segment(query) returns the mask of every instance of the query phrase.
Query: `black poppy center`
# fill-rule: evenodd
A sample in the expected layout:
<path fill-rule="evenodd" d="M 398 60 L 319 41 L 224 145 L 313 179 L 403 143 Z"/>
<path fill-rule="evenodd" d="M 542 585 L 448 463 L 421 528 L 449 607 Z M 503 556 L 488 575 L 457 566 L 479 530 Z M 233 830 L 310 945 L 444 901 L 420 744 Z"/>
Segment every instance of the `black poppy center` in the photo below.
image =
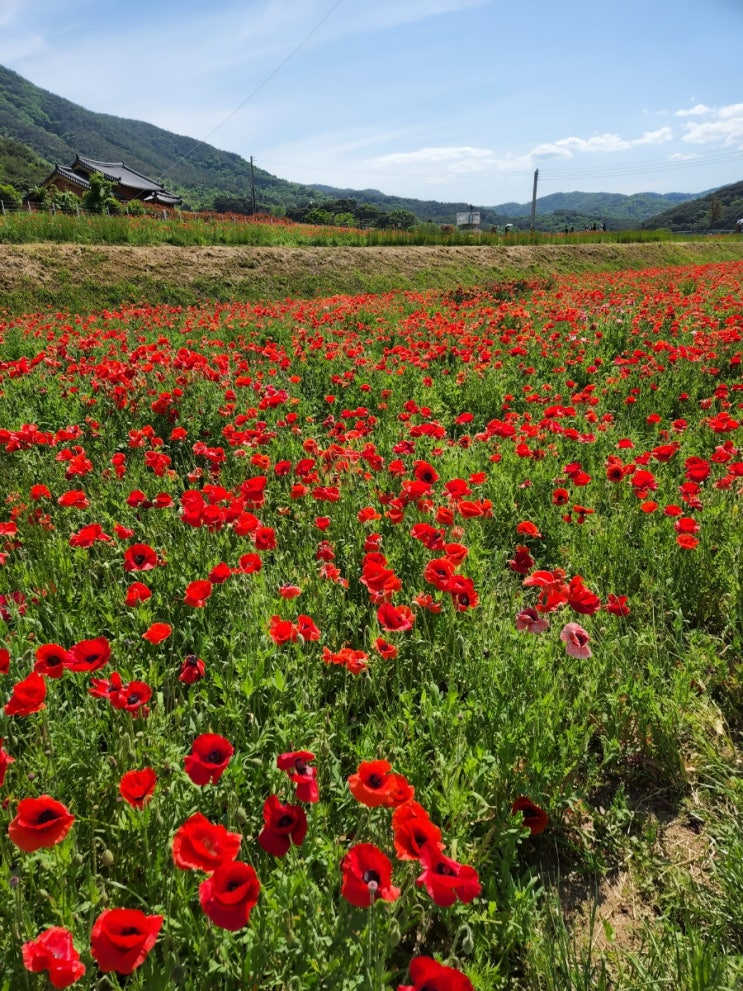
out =
<path fill-rule="evenodd" d="M 36 820 L 36 825 L 42 825 L 57 819 L 59 814 L 53 809 L 44 809 L 38 816 Z"/>
<path fill-rule="evenodd" d="M 375 773 L 369 774 L 368 782 L 369 786 L 376 789 L 381 788 L 383 784 L 383 780 L 381 776 Z"/>
<path fill-rule="evenodd" d="M 293 824 L 294 820 L 292 815 L 285 813 L 279 819 L 277 824 L 279 828 L 284 828 L 288 827 Z"/>
<path fill-rule="evenodd" d="M 373 883 L 378 886 L 380 882 L 380 876 L 377 871 L 371 869 L 367 869 L 364 873 L 362 877 L 363 882 L 368 885 L 368 884 Z"/>
<path fill-rule="evenodd" d="M 226 883 L 226 889 L 228 892 L 232 892 L 236 890 L 242 886 L 242 881 L 236 879 L 232 879 Z"/>
<path fill-rule="evenodd" d="M 213 764 L 218 764 L 222 763 L 223 759 L 223 755 L 221 751 L 215 750 L 210 752 L 205 758 L 205 762 Z"/>
<path fill-rule="evenodd" d="M 434 872 L 439 875 L 452 876 L 456 876 L 456 872 L 454 869 L 444 862 L 441 862 L 435 865 Z"/>

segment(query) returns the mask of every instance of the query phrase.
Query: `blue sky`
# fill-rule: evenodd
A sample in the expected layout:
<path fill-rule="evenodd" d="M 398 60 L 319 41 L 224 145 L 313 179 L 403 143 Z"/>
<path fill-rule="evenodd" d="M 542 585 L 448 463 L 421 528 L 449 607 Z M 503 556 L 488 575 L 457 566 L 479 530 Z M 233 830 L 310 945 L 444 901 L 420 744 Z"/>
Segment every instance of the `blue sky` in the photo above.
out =
<path fill-rule="evenodd" d="M 30 81 L 91 110 L 142 120 L 239 154 L 281 178 L 355 189 L 375 188 L 389 194 L 484 205 L 531 200 L 534 169 L 539 169 L 539 195 L 562 191 L 698 192 L 743 179 L 743 0 L 416 0 L 58 0 L 0 0 L 0 62 Z"/>

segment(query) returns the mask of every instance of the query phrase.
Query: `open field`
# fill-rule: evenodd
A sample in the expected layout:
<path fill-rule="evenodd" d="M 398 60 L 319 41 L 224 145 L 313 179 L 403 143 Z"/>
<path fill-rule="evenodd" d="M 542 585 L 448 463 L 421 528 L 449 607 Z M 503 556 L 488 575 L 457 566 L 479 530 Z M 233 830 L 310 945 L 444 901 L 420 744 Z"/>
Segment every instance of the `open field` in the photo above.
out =
<path fill-rule="evenodd" d="M 73 986 L 84 989 L 415 991 L 737 991 L 743 981 L 742 700 L 743 682 L 743 348 L 742 243 L 386 248 L 142 248 L 44 244 L 0 247 L 0 755 L 0 991 Z"/>

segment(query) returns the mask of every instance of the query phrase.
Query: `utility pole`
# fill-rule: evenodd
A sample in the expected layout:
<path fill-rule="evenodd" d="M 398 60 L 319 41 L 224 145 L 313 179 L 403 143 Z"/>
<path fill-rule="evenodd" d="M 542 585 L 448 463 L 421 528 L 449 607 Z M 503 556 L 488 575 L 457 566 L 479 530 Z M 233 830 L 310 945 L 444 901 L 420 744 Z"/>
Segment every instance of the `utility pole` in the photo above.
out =
<path fill-rule="evenodd" d="M 537 195 L 537 186 L 539 170 L 537 168 L 534 173 L 533 186 L 533 191 L 531 213 L 531 222 L 530 229 L 532 233 L 535 229 L 536 203 Z"/>
<path fill-rule="evenodd" d="M 253 157 L 251 154 L 250 159 L 251 182 L 252 212 L 254 216 L 256 213 L 256 204 L 255 185 L 254 176 Z"/>

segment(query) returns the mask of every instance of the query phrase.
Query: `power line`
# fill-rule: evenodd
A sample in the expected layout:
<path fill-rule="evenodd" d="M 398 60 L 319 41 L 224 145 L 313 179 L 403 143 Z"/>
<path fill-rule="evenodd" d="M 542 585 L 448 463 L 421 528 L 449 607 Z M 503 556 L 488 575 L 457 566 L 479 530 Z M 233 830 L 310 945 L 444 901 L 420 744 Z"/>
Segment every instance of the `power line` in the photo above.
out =
<path fill-rule="evenodd" d="M 610 178 L 651 173 L 665 172 L 678 169 L 708 167 L 743 158 L 743 151 L 722 153 L 684 160 L 660 162 L 656 160 L 649 160 L 628 164 L 598 168 L 546 171 L 540 165 L 540 178 L 544 181 L 566 181 L 574 179 Z M 417 172 L 374 169 L 336 168 L 309 164 L 303 160 L 302 167 L 316 172 L 401 178 L 442 179 L 442 172 Z M 490 180 L 533 175 L 533 168 L 519 169 L 502 168 L 494 170 L 470 171 L 463 173 L 448 173 L 447 178 Z M 274 167 L 294 168 L 296 163 L 269 161 L 263 163 L 263 167 Z"/>
<path fill-rule="evenodd" d="M 268 84 L 309 41 L 341 4 L 344 0 L 337 0 L 301 41 L 289 53 L 236 108 L 226 116 L 203 138 L 195 141 L 191 151 L 176 159 L 169 169 L 163 174 L 167 175 L 179 164 L 187 160 L 200 144 L 205 143 L 230 120 L 234 117 Z"/>

